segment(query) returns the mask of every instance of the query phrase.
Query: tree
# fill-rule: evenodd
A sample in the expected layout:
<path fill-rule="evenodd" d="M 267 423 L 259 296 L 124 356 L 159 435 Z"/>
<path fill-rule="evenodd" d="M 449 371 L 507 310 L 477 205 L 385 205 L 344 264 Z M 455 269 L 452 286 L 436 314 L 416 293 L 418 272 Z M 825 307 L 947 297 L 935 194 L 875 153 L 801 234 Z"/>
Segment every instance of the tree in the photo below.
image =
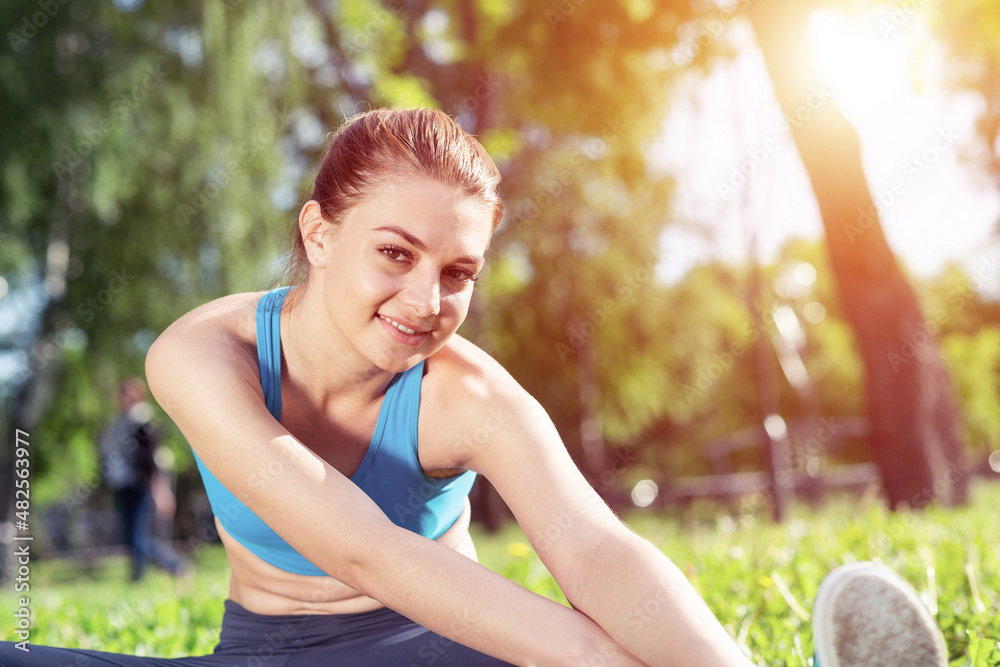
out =
<path fill-rule="evenodd" d="M 934 329 L 928 329 L 914 293 L 899 268 L 882 232 L 877 211 L 864 177 L 857 134 L 835 106 L 816 99 L 817 70 L 807 39 L 807 19 L 815 4 L 785 0 L 761 0 L 751 4 L 748 12 L 781 106 L 816 194 L 826 234 L 827 245 L 844 310 L 855 332 L 866 373 L 865 388 L 872 447 L 891 506 L 922 506 L 929 502 L 961 503 L 967 500 L 967 475 L 959 433 L 959 422 L 951 382 L 940 355 Z"/>
<path fill-rule="evenodd" d="M 255 92 L 268 84 L 254 51 L 288 21 L 278 8 L 238 11 L 229 3 L 188 3 L 162 8 L 148 6 L 137 15 L 112 5 L 54 4 L 43 12 L 36 2 L 15 2 L 7 8 L 20 19 L 8 35 L 9 48 L 0 51 L 5 92 L 0 137 L 4 149 L 0 193 L 4 239 L 0 267 L 10 291 L 1 306 L 11 315 L 15 300 L 30 303 L 0 345 L 28 360 L 12 381 L 3 383 L 5 423 L 31 432 L 34 443 L 32 499 L 38 509 L 53 502 L 73 506 L 87 500 L 101 479 L 93 443 L 101 421 L 112 411 L 113 388 L 125 374 L 141 373 L 145 349 L 170 321 L 213 295 L 245 290 L 262 281 L 271 259 L 259 249 L 277 247 L 286 236 L 285 227 L 273 225 L 279 209 L 273 202 L 288 121 Z M 183 442 L 173 439 L 177 453 L 189 455 Z M 3 516 L 10 507 L 5 483 Z"/>
<path fill-rule="evenodd" d="M 976 128 L 981 149 L 976 156 L 996 188 L 1000 188 L 1000 99 L 1000 26 L 1000 3 L 996 0 L 955 0 L 931 3 L 929 12 L 934 33 L 939 36 L 950 52 L 947 74 L 953 89 L 978 92 L 984 100 Z M 995 230 L 1000 235 L 1000 220 Z"/>

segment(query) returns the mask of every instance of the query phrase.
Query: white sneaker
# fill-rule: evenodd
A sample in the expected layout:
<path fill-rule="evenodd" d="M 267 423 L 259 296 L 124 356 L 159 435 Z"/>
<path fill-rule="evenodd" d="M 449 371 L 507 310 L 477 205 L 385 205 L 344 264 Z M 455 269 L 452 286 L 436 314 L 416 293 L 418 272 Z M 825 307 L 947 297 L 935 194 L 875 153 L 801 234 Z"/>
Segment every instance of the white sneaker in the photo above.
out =
<path fill-rule="evenodd" d="M 813 609 L 814 667 L 948 667 L 947 655 L 943 639 L 935 621 L 911 585 L 888 567 L 872 562 L 859 562 L 842 566 L 829 573 L 819 587 Z"/>

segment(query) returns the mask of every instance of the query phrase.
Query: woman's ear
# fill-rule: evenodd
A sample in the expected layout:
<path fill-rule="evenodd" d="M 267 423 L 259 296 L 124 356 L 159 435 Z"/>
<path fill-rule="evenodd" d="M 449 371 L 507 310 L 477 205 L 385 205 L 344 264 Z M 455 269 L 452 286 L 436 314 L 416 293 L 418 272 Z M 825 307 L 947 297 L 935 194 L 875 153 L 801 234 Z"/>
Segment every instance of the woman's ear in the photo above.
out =
<path fill-rule="evenodd" d="M 311 266 L 318 268 L 326 268 L 328 245 L 330 241 L 327 234 L 330 230 L 330 223 L 323 217 L 319 203 L 314 200 L 310 200 L 305 203 L 300 212 L 298 224 L 308 260 Z"/>

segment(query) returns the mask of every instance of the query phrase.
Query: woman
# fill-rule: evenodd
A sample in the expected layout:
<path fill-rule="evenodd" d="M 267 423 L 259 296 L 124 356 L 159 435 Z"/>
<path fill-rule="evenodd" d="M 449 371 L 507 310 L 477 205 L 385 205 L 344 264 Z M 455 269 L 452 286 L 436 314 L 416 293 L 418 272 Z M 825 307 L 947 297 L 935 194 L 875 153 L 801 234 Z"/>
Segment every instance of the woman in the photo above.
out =
<path fill-rule="evenodd" d="M 154 396 L 182 431 L 195 452 L 233 572 L 219 643 L 213 655 L 167 660 L 38 647 L 20 657 L 0 649 L 0 657 L 35 666 L 86 655 L 89 665 L 230 665 L 235 657 L 286 667 L 313 665 L 750 665 L 677 568 L 655 547 L 622 524 L 581 476 L 543 409 L 491 357 L 455 333 L 463 321 L 495 227 L 502 217 L 498 171 L 481 146 L 442 111 L 423 110 L 373 110 L 348 119 L 331 140 L 310 199 L 300 211 L 290 269 L 294 287 L 225 296 L 191 311 L 165 330 L 147 354 L 146 376 Z M 575 609 L 536 595 L 478 564 L 469 532 L 468 492 L 476 473 L 485 475 L 501 494 Z"/>

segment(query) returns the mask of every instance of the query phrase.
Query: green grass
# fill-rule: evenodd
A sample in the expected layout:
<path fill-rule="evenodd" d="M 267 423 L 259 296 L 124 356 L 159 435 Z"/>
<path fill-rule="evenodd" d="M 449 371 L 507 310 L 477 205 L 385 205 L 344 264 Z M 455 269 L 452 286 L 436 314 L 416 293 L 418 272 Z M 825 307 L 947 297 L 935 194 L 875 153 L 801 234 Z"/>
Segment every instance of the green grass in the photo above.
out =
<path fill-rule="evenodd" d="M 953 665 L 1000 666 L 1000 526 L 997 522 L 1000 484 L 974 486 L 972 506 L 952 511 L 935 508 L 916 514 L 891 514 L 874 502 L 845 497 L 831 500 L 818 512 L 799 506 L 782 525 L 773 525 L 760 513 L 720 514 L 717 508 L 707 505 L 672 514 L 628 513 L 625 522 L 662 549 L 683 570 L 733 636 L 752 653 L 756 663 L 770 665 L 810 665 L 813 637 L 807 615 L 820 582 L 833 567 L 855 560 L 877 560 L 889 565 L 915 586 L 927 603 L 937 605 L 937 619 L 948 645 Z M 80 647 L 141 655 L 172 657 L 211 653 L 217 641 L 228 586 L 229 568 L 220 544 L 199 550 L 193 577 L 179 581 L 155 570 L 138 586 L 127 583 L 127 564 L 123 558 L 110 559 L 88 573 L 70 563 L 32 562 L 30 600 L 32 644 Z M 473 530 L 481 563 L 541 594 L 565 602 L 558 587 L 528 546 L 516 524 L 510 523 L 496 536 Z M 0 639 L 13 639 L 10 613 L 15 607 L 16 597 L 9 587 L 0 594 Z M 971 591 L 968 563 L 985 609 L 980 610 Z"/>

